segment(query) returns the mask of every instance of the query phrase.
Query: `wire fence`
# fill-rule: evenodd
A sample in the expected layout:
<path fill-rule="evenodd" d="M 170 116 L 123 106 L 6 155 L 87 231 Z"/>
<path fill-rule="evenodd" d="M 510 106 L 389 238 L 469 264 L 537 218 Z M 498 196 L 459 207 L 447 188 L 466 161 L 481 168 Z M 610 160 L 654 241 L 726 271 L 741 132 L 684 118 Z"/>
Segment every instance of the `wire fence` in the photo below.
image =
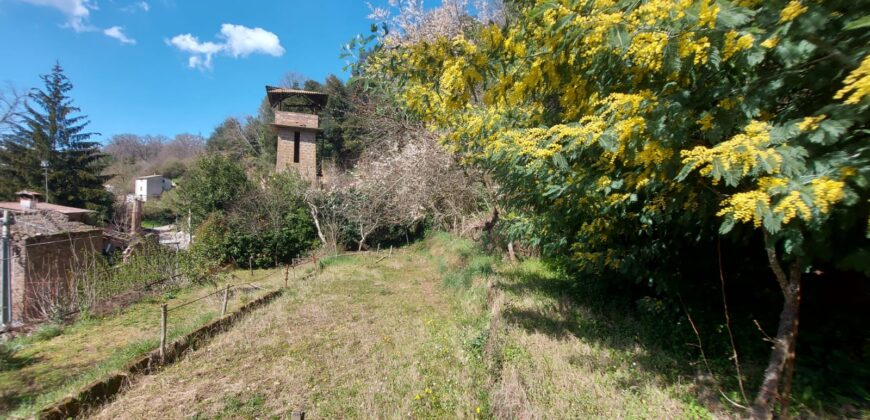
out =
<path fill-rule="evenodd" d="M 175 311 L 216 296 L 222 293 L 223 297 L 220 306 L 220 318 L 227 316 L 227 309 L 231 296 L 231 291 L 246 286 L 250 286 L 261 290 L 264 289 L 254 284 L 270 277 L 274 277 L 277 273 L 271 272 L 257 278 L 248 280 L 243 283 L 227 284 L 219 289 L 202 296 L 176 304 L 170 307 L 168 304 L 162 304 L 160 308 L 160 341 L 159 354 L 162 361 L 166 356 L 166 349 L 168 337 L 167 332 L 170 320 L 169 317 L 170 312 Z M 294 258 L 291 264 L 283 266 L 284 276 L 284 288 L 288 288 L 290 269 L 294 269 L 294 280 L 304 280 L 319 272 L 318 258 L 313 256 L 304 258 Z M 295 268 L 299 266 L 310 262 L 314 262 L 314 270 L 300 278 L 295 275 Z M 233 279 L 240 280 L 235 274 L 231 274 Z"/>

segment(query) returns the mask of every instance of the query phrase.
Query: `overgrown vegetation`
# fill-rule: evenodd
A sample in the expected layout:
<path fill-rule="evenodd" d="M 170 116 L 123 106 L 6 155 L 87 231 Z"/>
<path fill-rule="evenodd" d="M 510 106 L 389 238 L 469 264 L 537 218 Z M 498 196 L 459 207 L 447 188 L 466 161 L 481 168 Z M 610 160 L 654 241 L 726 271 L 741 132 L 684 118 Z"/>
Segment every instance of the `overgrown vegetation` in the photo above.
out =
<path fill-rule="evenodd" d="M 159 342 L 160 305 L 167 304 L 171 307 L 188 302 L 220 289 L 225 284 L 244 284 L 252 282 L 265 290 L 254 289 L 233 293 L 228 308 L 231 312 L 252 298 L 248 294 L 261 295 L 284 284 L 283 271 L 256 271 L 252 277 L 247 270 L 233 273 L 233 278 L 213 279 L 213 283 L 163 288 L 128 306 L 120 306 L 100 316 L 87 315 L 70 324 L 44 324 L 31 333 L 0 344 L 0 412 L 11 418 L 30 418 L 39 410 L 87 384 L 108 374 L 122 369 L 135 358 L 155 349 Z M 169 338 L 174 339 L 204 325 L 219 315 L 222 302 L 220 295 L 195 302 L 179 309 L 170 311 Z"/>
<path fill-rule="evenodd" d="M 539 249 L 546 258 L 577 279 L 594 279 L 641 310 L 660 308 L 674 322 L 694 308 L 706 338 L 727 343 L 736 381 L 728 390 L 737 407 L 751 405 L 754 418 L 788 413 L 792 390 L 800 394 L 818 387 L 795 380 L 795 348 L 830 345 L 821 341 L 796 342 L 801 289 L 815 283 L 849 283 L 867 274 L 868 174 L 867 122 L 868 32 L 862 7 L 852 1 L 815 4 L 800 1 L 584 2 L 543 0 L 509 2 L 504 22 L 474 20 L 463 1 L 449 1 L 429 12 L 410 2 L 395 2 L 398 18 L 389 19 L 360 47 L 356 69 L 362 76 L 398 86 L 399 102 L 440 134 L 441 142 L 465 163 L 491 174 L 502 215 L 500 233 Z M 866 332 L 849 322 L 828 331 L 853 337 L 846 358 L 862 366 Z M 775 338 L 766 369 L 757 369 L 764 336 L 757 334 L 756 321 Z M 867 402 L 845 386 L 836 393 L 862 406 Z M 805 380 L 816 369 L 797 357 L 798 370 L 806 369 Z M 812 308 L 803 316 L 822 315 L 825 325 L 835 318 Z M 856 285 L 866 300 L 867 283 Z M 831 408 L 852 413 L 851 404 Z M 810 335 L 824 336 L 824 330 L 805 330 Z M 844 371 L 841 375 L 861 377 L 863 373 Z M 733 315 L 719 309 L 729 302 Z M 773 305 L 783 305 L 778 320 Z"/>
<path fill-rule="evenodd" d="M 710 418 L 710 413 L 690 396 L 691 382 L 678 356 L 645 346 L 649 323 L 598 302 L 579 302 L 560 295 L 567 280 L 533 259 L 515 267 L 481 251 L 471 241 L 440 233 L 382 259 L 373 254 L 325 258 L 321 272 L 311 280 L 291 284 L 291 291 L 267 309 L 254 313 L 243 324 L 158 375 L 145 378 L 94 417 L 101 418 L 193 415 L 197 417 L 283 417 L 302 407 L 312 417 L 409 416 L 424 418 L 462 417 L 467 418 L 564 417 L 565 413 L 580 417 Z M 468 285 L 452 282 L 451 278 L 469 278 Z M 224 385 L 216 389 L 213 384 L 218 377 Z"/>

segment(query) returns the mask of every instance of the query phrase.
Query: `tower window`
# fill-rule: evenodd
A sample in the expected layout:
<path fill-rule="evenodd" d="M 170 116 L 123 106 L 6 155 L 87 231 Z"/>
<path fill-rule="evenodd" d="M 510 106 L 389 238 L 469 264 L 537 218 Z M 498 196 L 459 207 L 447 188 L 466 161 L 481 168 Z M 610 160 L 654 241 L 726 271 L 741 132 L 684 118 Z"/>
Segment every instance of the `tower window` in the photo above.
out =
<path fill-rule="evenodd" d="M 298 132 L 294 132 L 294 141 L 293 158 L 293 162 L 295 163 L 299 163 L 300 159 L 300 132 L 296 131 Z"/>

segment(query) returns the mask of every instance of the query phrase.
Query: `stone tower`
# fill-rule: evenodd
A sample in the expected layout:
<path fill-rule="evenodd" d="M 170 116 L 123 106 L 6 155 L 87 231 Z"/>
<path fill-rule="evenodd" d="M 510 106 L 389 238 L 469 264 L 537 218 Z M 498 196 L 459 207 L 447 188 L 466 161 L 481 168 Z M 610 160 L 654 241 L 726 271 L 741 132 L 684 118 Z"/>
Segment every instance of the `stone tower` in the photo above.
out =
<path fill-rule="evenodd" d="M 275 121 L 273 125 L 277 135 L 276 171 L 284 171 L 292 168 L 298 172 L 302 178 L 313 182 L 317 180 L 318 173 L 316 140 L 317 134 L 320 130 L 318 117 L 316 113 L 326 105 L 328 95 L 322 93 L 293 89 L 266 86 L 267 96 L 275 115 Z"/>

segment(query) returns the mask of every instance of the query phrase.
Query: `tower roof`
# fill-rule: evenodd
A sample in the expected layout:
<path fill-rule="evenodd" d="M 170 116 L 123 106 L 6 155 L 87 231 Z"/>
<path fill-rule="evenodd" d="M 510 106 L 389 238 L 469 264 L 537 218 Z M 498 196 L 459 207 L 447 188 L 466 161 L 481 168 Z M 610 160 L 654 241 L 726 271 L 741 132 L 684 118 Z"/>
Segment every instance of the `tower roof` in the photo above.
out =
<path fill-rule="evenodd" d="M 314 109 L 322 109 L 326 104 L 328 99 L 328 95 L 323 93 L 311 91 L 278 87 L 270 86 L 266 86 L 267 94 L 271 107 L 275 108 L 281 104 L 286 99 L 292 97 L 298 97 L 303 98 L 308 101 L 308 106 Z"/>

